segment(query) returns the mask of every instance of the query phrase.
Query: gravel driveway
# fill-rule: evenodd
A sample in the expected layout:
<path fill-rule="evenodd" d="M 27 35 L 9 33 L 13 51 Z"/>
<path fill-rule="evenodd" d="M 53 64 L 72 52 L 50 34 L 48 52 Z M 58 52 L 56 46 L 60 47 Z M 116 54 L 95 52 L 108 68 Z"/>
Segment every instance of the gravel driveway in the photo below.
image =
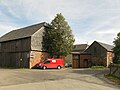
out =
<path fill-rule="evenodd" d="M 103 77 L 104 75 L 104 74 L 108 73 L 108 69 L 73 69 L 64 69 L 60 70 L 54 69 L 43 70 L 37 69 L 0 69 L 0 90 L 27 90 L 25 89 L 34 90 L 69 90 L 103 90 L 107 89 L 112 90 L 119 90 L 120 88 L 119 86 L 109 81 Z"/>

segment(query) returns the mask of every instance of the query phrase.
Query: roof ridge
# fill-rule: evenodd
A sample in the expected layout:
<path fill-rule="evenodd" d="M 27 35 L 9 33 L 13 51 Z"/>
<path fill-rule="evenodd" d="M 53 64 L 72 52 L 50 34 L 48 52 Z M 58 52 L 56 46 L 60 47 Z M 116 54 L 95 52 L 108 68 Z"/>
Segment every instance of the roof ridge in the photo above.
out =
<path fill-rule="evenodd" d="M 96 41 L 94 42 L 96 42 L 106 49 L 106 50 L 110 51 L 114 51 L 112 50 L 114 47 L 115 46 L 108 44 Z"/>
<path fill-rule="evenodd" d="M 17 29 L 14 30 L 20 30 L 26 28 L 31 27 L 42 24 L 45 25 L 47 23 L 45 22 L 40 22 L 42 23 L 38 23 L 26 26 L 20 27 Z M 13 29 L 12 31 L 14 31 Z"/>
<path fill-rule="evenodd" d="M 114 46 L 106 43 L 104 43 L 100 42 L 96 41 L 97 42 L 101 44 L 112 46 Z"/>

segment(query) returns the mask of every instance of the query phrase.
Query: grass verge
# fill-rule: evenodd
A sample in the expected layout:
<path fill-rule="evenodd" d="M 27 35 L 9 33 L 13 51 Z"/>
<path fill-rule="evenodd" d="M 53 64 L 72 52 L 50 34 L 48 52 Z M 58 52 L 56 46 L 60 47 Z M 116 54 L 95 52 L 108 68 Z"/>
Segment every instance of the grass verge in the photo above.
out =
<path fill-rule="evenodd" d="M 105 74 L 105 78 L 106 78 L 111 81 L 116 83 L 116 84 L 120 85 L 120 77 L 118 77 L 114 75 L 108 75 L 110 74 L 106 75 Z"/>
<path fill-rule="evenodd" d="M 107 67 L 101 66 L 93 66 L 90 68 L 94 69 L 98 69 L 105 68 Z"/>

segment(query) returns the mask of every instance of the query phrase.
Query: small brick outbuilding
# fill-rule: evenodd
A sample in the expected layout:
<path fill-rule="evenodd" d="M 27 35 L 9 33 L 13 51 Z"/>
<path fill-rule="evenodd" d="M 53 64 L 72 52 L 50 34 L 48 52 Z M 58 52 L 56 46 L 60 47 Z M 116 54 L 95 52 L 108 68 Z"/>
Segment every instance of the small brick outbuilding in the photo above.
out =
<path fill-rule="evenodd" d="M 78 45 L 74 45 L 74 47 L 72 51 L 72 67 L 75 68 L 79 68 L 88 67 L 88 63 L 90 59 L 90 54 L 88 54 L 84 52 L 88 46 L 87 44 L 76 44 Z"/>

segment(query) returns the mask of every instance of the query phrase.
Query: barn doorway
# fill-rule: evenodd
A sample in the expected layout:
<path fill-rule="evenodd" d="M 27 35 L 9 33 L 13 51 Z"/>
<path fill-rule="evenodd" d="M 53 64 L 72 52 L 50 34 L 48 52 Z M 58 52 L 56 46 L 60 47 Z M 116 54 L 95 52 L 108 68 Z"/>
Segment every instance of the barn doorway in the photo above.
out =
<path fill-rule="evenodd" d="M 88 59 L 84 59 L 84 67 L 87 68 L 88 68 Z"/>
<path fill-rule="evenodd" d="M 73 54 L 73 57 L 72 68 L 80 68 L 80 55 L 78 54 Z"/>

